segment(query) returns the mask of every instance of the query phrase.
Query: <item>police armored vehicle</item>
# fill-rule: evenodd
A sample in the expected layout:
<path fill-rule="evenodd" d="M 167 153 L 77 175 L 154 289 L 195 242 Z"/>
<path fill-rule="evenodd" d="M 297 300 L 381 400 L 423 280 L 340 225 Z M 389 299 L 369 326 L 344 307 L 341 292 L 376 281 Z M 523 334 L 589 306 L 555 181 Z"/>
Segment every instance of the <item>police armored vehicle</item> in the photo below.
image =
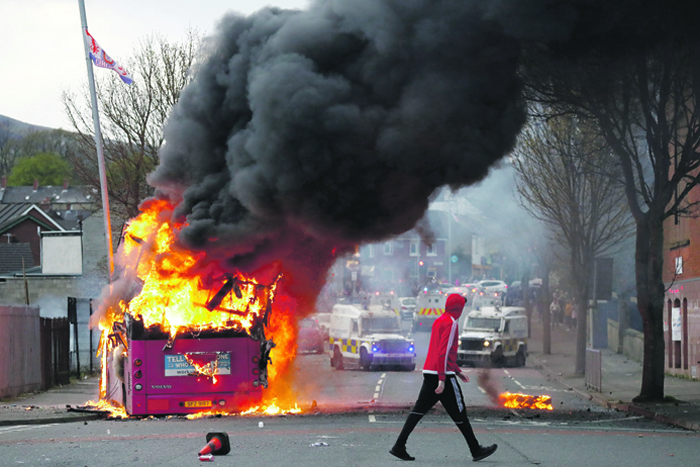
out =
<path fill-rule="evenodd" d="M 525 366 L 527 354 L 528 320 L 524 308 L 511 306 L 502 307 L 499 301 L 495 301 L 492 306 L 483 306 L 470 312 L 465 320 L 459 343 L 457 361 L 459 365 L 516 366 Z"/>
<path fill-rule="evenodd" d="M 330 320 L 329 345 L 331 364 L 337 371 L 349 368 L 360 368 L 366 370 L 378 369 L 380 367 L 393 366 L 412 372 L 415 368 L 415 360 L 416 356 L 414 342 L 401 335 L 401 329 L 400 318 L 393 309 L 379 305 L 370 305 L 365 308 L 358 304 L 337 304 L 333 306 Z"/>

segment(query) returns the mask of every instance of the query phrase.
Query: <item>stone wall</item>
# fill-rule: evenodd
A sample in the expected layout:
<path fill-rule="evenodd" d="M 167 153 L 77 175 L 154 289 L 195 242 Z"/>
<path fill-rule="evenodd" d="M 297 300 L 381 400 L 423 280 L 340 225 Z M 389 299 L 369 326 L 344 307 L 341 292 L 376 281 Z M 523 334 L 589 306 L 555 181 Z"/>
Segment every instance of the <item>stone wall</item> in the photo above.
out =
<path fill-rule="evenodd" d="M 643 345 L 644 341 L 642 333 L 632 329 L 626 329 L 624 333 L 622 347 L 621 346 L 622 353 L 629 358 L 638 362 L 643 362 L 644 347 Z M 608 334 L 608 348 L 617 352 L 620 347 L 618 326 L 618 322 L 608 318 L 607 324 Z"/>

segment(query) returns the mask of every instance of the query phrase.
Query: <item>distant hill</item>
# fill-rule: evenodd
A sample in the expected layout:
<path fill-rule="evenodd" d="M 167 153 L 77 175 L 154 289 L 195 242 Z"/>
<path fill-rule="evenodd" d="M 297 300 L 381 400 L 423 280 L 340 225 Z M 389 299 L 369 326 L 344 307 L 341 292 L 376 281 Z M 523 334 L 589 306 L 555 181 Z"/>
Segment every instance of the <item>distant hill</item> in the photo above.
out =
<path fill-rule="evenodd" d="M 53 130 L 52 128 L 26 123 L 0 114 L 0 132 L 5 134 L 4 135 L 9 139 L 21 138 L 32 132 L 40 131 Z"/>

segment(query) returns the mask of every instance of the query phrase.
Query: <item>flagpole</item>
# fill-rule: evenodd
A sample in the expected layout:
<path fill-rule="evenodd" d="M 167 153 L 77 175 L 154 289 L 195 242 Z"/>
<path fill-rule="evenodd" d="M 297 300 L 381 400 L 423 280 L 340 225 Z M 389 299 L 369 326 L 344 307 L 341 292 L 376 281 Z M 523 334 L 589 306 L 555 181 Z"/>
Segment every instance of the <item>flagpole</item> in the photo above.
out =
<path fill-rule="evenodd" d="M 87 24 L 84 0 L 79 0 L 82 32 L 81 35 L 83 39 L 88 76 L 91 99 L 94 128 L 94 137 L 96 145 L 101 190 L 101 194 L 103 209 L 106 244 L 109 270 L 108 275 L 111 282 L 111 276 L 114 270 L 113 255 L 112 233 L 110 215 L 103 147 L 99 121 L 98 106 L 96 94 L 92 62 L 89 55 L 89 49 L 86 37 Z"/>

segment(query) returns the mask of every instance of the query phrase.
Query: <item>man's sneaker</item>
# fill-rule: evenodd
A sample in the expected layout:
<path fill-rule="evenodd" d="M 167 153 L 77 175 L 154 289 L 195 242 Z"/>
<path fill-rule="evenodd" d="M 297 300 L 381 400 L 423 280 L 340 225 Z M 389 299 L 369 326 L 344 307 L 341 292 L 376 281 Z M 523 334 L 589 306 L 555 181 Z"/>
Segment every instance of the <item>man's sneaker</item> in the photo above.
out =
<path fill-rule="evenodd" d="M 410 456 L 407 452 L 404 446 L 400 446 L 394 445 L 390 451 L 388 452 L 394 456 L 402 460 L 407 461 L 411 461 L 415 460 L 415 457 Z"/>
<path fill-rule="evenodd" d="M 497 449 L 497 445 L 493 443 L 493 445 L 485 447 L 486 446 L 480 446 L 477 452 L 473 453 L 473 461 L 479 461 L 488 457 L 494 453 Z"/>

